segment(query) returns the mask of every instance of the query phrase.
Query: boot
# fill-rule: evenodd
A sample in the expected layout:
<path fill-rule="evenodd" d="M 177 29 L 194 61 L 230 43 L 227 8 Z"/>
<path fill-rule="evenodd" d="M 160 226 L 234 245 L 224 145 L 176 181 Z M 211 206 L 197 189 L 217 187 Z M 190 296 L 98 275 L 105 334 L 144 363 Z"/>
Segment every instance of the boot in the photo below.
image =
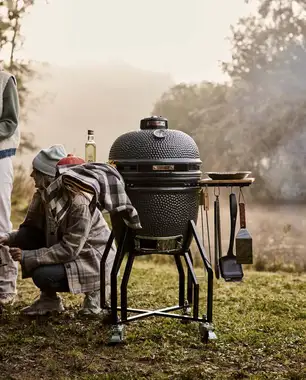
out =
<path fill-rule="evenodd" d="M 108 310 L 102 310 L 100 306 L 100 290 L 96 290 L 98 291 L 88 292 L 90 293 L 85 293 L 85 299 L 84 297 L 83 308 L 78 312 L 82 315 L 104 315 L 108 314 Z M 108 301 L 110 297 L 110 286 L 106 284 L 106 300 Z"/>
<path fill-rule="evenodd" d="M 49 313 L 55 312 L 59 312 L 58 313 L 65 311 L 62 301 L 61 297 L 57 296 L 57 294 L 50 294 L 43 292 L 41 292 L 40 296 L 33 304 L 22 309 L 21 312 L 22 314 L 30 316 L 41 315 L 45 315 Z"/>

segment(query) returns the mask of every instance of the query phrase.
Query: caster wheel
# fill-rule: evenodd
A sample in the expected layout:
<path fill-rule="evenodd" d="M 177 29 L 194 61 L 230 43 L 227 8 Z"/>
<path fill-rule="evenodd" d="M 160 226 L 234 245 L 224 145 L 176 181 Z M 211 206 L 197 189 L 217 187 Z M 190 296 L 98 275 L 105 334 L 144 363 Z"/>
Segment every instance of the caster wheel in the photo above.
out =
<path fill-rule="evenodd" d="M 216 340 L 217 338 L 217 337 L 214 331 L 213 325 L 207 322 L 203 323 L 200 323 L 199 325 L 199 329 L 201 341 L 202 342 L 206 344 L 210 341 L 212 340 Z"/>
<path fill-rule="evenodd" d="M 119 325 L 113 325 L 111 329 L 111 335 L 108 343 L 110 344 L 108 345 L 114 345 L 118 344 L 123 343 L 124 339 L 124 331 L 125 327 L 121 324 Z"/>

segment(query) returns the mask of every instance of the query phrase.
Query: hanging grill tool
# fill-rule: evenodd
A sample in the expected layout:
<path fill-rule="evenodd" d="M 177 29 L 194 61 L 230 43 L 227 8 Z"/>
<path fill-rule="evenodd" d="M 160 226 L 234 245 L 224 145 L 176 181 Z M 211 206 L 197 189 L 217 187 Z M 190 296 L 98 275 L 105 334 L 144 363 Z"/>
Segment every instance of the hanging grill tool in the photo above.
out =
<path fill-rule="evenodd" d="M 236 258 L 233 251 L 234 245 L 235 236 L 235 232 L 237 213 L 237 201 L 235 193 L 231 192 L 229 196 L 230 212 L 230 241 L 228 250 L 227 255 L 220 258 L 219 262 L 221 274 L 225 281 L 241 281 L 243 277 L 243 272 L 241 264 L 238 264 Z"/>
<path fill-rule="evenodd" d="M 253 264 L 253 253 L 252 238 L 249 232 L 246 227 L 246 221 L 245 202 L 243 194 L 242 189 L 240 189 L 238 201 L 239 205 L 240 223 L 240 229 L 236 237 L 236 259 L 238 264 Z"/>
<path fill-rule="evenodd" d="M 220 193 L 220 188 L 214 188 L 215 201 L 214 202 L 214 249 L 215 247 L 214 254 L 215 252 L 214 259 L 214 267 L 216 278 L 219 279 L 220 277 L 220 272 L 219 261 L 222 256 L 222 246 L 221 241 L 222 243 L 221 234 L 221 226 L 220 207 L 220 203 L 219 199 Z"/>

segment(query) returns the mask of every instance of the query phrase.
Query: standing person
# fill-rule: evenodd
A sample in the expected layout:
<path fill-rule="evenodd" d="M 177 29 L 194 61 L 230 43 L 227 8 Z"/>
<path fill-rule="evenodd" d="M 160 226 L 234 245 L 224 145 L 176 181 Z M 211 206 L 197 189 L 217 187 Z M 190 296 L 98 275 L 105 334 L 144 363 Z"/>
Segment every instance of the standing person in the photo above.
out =
<path fill-rule="evenodd" d="M 11 195 L 13 184 L 13 166 L 12 159 L 15 154 L 20 142 L 20 133 L 18 124 L 19 114 L 19 103 L 16 80 L 13 75 L 4 71 L 0 67 L 0 237 L 11 231 L 12 225 L 10 220 L 11 214 Z M 17 263 L 10 259 L 6 266 L 0 266 L 0 307 L 14 302 L 16 291 L 16 285 L 18 269 Z"/>

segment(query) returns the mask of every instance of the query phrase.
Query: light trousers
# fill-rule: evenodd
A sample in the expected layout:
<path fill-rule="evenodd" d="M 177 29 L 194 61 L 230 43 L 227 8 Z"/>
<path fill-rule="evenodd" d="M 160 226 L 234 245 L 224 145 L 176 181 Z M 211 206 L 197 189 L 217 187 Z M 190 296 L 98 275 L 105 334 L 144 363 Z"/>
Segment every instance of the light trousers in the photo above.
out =
<path fill-rule="evenodd" d="M 12 228 L 11 217 L 11 195 L 13 187 L 13 178 L 14 178 L 12 157 L 8 157 L 0 159 L 0 237 L 7 233 L 11 232 Z M 7 266 L 0 266 L 0 293 L 16 293 L 16 284 L 18 272 L 18 263 L 13 261 L 8 253 L 5 249 L 0 247 L 0 254 L 3 262 L 7 262 Z"/>

